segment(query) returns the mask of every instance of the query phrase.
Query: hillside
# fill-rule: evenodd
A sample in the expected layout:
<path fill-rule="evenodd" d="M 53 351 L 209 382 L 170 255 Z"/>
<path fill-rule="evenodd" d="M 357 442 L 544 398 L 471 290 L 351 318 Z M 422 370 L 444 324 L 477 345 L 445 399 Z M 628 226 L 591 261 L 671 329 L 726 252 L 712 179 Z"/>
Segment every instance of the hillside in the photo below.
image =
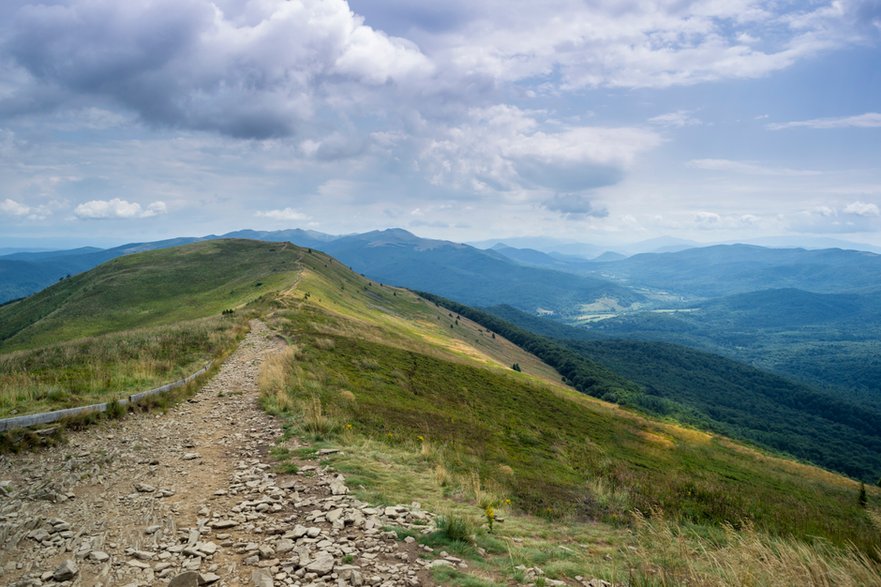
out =
<path fill-rule="evenodd" d="M 234 348 L 246 327 L 249 303 L 253 307 L 264 295 L 291 287 L 297 278 L 302 251 L 294 246 L 226 239 L 118 257 L 88 272 L 64 280 L 29 298 L 0 307 L 0 416 L 77 406 L 123 396 L 182 378 Z M 237 308 L 243 310 L 237 314 L 221 313 Z"/>
<path fill-rule="evenodd" d="M 486 358 L 502 338 L 456 313 L 404 291 L 385 287 L 350 274 L 328 262 L 333 274 L 318 266 L 304 272 L 296 294 L 284 300 L 288 308 L 277 312 L 273 324 L 298 344 L 291 362 L 282 365 L 287 383 L 267 390 L 267 406 L 278 413 L 296 415 L 301 406 L 318 400 L 332 420 L 381 443 L 408 444 L 418 437 L 443 450 L 445 468 L 458 475 L 478 474 L 483 483 L 511 496 L 521 509 L 548 516 L 621 519 L 628 508 L 661 508 L 680 519 L 708 525 L 748 518 L 767 530 L 800 536 L 805 529 L 839 542 L 853 528 L 833 530 L 827 513 L 820 513 L 811 502 L 841 495 L 835 507 L 858 513 L 851 505 L 854 484 L 840 477 L 762 453 L 719 437 L 656 421 L 578 393 L 554 379 L 530 377 L 528 366 L 519 374 L 503 362 Z M 607 380 L 608 374 L 600 368 L 593 375 L 598 380 Z"/>
<path fill-rule="evenodd" d="M 881 328 L 881 303 L 876 289 L 860 293 L 816 293 L 792 288 L 756 291 L 718 298 L 694 304 L 688 311 L 662 313 L 646 312 L 613 318 L 585 325 L 590 337 L 602 336 L 670 342 L 720 354 L 800 381 L 814 387 L 824 388 L 846 399 L 881 408 L 881 364 L 879 360 Z"/>
<path fill-rule="evenodd" d="M 403 230 L 386 230 L 340 238 L 326 244 L 321 248 L 358 272 L 377 280 L 417 290 L 429 291 L 474 305 L 506 303 L 528 311 L 543 309 L 565 314 L 600 298 L 613 298 L 625 306 L 643 301 L 642 295 L 603 279 L 521 265 L 496 252 L 479 250 L 469 246 L 450 242 L 419 238 Z"/>
<path fill-rule="evenodd" d="M 32 347 L 121 330 L 166 324 L 219 314 L 222 310 L 246 303 L 266 293 L 293 284 L 302 251 L 290 245 L 274 245 L 252 241 L 224 240 L 193 244 L 187 247 L 156 250 L 116 258 L 91 271 L 64 280 L 32 297 L 0 308 L 0 350 L 7 351 Z"/>
<path fill-rule="evenodd" d="M 650 413 L 754 443 L 769 449 L 783 452 L 870 482 L 875 481 L 881 471 L 881 410 L 865 403 L 846 399 L 717 355 L 663 342 L 626 340 L 603 337 L 581 328 L 571 327 L 549 319 L 534 317 L 509 307 L 492 307 L 489 313 L 446 301 L 446 305 L 510 338 L 557 367 L 580 391 Z M 603 380 L 597 377 L 597 373 L 614 373 L 618 383 L 607 377 Z"/>
<path fill-rule="evenodd" d="M 869 510 L 858 505 L 858 484 L 832 473 L 767 454 L 719 436 L 652 419 L 583 394 L 562 383 L 559 373 L 496 332 L 421 296 L 359 276 L 331 257 L 288 245 L 230 240 L 205 242 L 123 257 L 3 310 L 0 322 L 10 333 L 7 345 L 52 345 L 0 355 L 39 361 L 44 350 L 146 332 L 161 334 L 200 320 L 226 320 L 215 314 L 236 304 L 235 318 L 258 317 L 289 342 L 289 349 L 268 361 L 260 378 L 264 407 L 284 420 L 287 433 L 273 453 L 284 459 L 308 449 L 284 441 L 293 434 L 320 447 L 343 448 L 335 463 L 361 495 L 375 503 L 421 502 L 452 511 L 484 511 L 489 498 L 511 521 L 498 531 L 529 538 L 531 546 L 505 548 L 491 536 L 480 539 L 491 555 L 465 549 L 462 556 L 487 558 L 474 569 L 480 576 L 516 579 L 509 555 L 552 569 L 555 576 L 571 579 L 585 569 L 612 577 L 622 569 L 642 568 L 648 577 L 662 546 L 649 541 L 633 520 L 633 510 L 679 529 L 688 545 L 714 549 L 734 542 L 721 530 L 725 523 L 783 541 L 777 548 L 789 549 L 820 536 L 838 548 L 850 543 L 869 553 L 879 542 L 870 514 L 877 508 L 878 492 L 869 487 Z M 611 394 L 636 385 L 592 362 L 584 362 L 584 385 L 598 385 Z M 573 541 L 574 535 L 614 540 L 609 560 Z M 815 554 L 835 569 L 845 550 Z M 18 316 L 31 317 L 13 329 L 7 323 Z M 579 551 L 577 555 L 565 554 L 552 541 Z M 712 539 L 703 546 L 686 532 Z M 82 332 L 91 336 L 57 344 Z M 549 549 L 542 557 L 530 548 Z M 444 542 L 442 548 L 467 548 Z"/>

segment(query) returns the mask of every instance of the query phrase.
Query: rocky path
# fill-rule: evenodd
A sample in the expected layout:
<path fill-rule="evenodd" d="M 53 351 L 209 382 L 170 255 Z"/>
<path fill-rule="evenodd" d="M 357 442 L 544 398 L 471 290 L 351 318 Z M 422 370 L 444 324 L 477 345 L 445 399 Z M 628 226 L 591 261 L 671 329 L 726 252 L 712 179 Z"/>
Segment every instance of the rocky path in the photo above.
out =
<path fill-rule="evenodd" d="M 319 461 L 301 466 L 297 474 L 276 474 L 266 452 L 281 436 L 280 424 L 258 408 L 257 378 L 263 359 L 283 345 L 260 321 L 254 321 L 250 333 L 217 373 L 194 397 L 165 413 L 140 414 L 73 433 L 64 445 L 43 451 L 0 457 L 0 585 L 164 586 L 185 587 L 201 585 L 238 586 L 374 585 L 395 586 L 430 584 L 428 568 L 433 565 L 464 565 L 452 556 L 423 561 L 413 540 L 398 542 L 394 533 L 382 531 L 388 525 L 426 528 L 432 519 L 416 505 L 374 508 L 350 497 L 344 478 Z"/>

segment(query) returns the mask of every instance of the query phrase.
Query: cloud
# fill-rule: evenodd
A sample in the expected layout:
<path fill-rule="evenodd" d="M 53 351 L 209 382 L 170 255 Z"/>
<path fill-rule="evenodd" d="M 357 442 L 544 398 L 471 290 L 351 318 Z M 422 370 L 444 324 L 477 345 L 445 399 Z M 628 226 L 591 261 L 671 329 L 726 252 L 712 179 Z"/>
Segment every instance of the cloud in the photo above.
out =
<path fill-rule="evenodd" d="M 420 164 L 435 184 L 445 183 L 483 194 L 504 193 L 524 194 L 531 190 L 538 190 L 541 194 L 577 192 L 615 184 L 639 154 L 660 144 L 661 138 L 651 131 L 630 127 L 573 126 L 565 127 L 544 125 L 539 113 L 531 113 L 509 105 L 470 110 L 467 123 L 445 130 L 439 137 L 428 141 L 420 155 Z"/>
<path fill-rule="evenodd" d="M 845 214 L 849 214 L 866 217 L 876 217 L 881 216 L 881 211 L 877 205 L 873 203 L 868 203 L 860 201 L 856 201 L 844 206 L 843 211 Z"/>
<path fill-rule="evenodd" d="M 291 207 L 286 207 L 288 208 L 263 211 L 258 211 L 256 214 L 257 217 L 268 218 L 276 220 L 291 221 L 298 221 L 309 220 L 309 216 Z"/>
<path fill-rule="evenodd" d="M 45 109 L 89 99 L 127 108 L 151 124 L 210 131 L 241 138 L 262 138 L 292 135 L 303 125 L 332 111 L 321 104 L 360 98 L 353 89 L 382 88 L 431 75 L 433 64 L 408 40 L 389 36 L 364 24 L 362 18 L 352 13 L 344 0 L 294 0 L 283 2 L 252 0 L 226 5 L 226 13 L 209 0 L 164 0 L 120 2 L 113 0 L 73 0 L 56 4 L 23 4 L 8 30 L 3 52 L 32 79 L 16 96 L 0 101 L 0 109 L 27 108 Z"/>
<path fill-rule="evenodd" d="M 0 200 L 0 214 L 20 218 L 25 218 L 29 220 L 44 220 L 51 215 L 54 204 L 35 206 L 30 206 L 9 198 Z"/>
<path fill-rule="evenodd" d="M 29 215 L 31 211 L 30 207 L 8 198 L 0 201 L 0 212 L 13 216 L 23 217 Z"/>
<path fill-rule="evenodd" d="M 855 201 L 842 206 L 828 205 L 820 205 L 793 215 L 789 220 L 789 226 L 793 231 L 808 233 L 859 233 L 876 232 L 881 230 L 881 208 L 875 203 Z"/>
<path fill-rule="evenodd" d="M 850 128 L 874 128 L 881 127 L 881 113 L 870 112 L 859 115 L 842 117 L 821 118 L 781 123 L 775 123 L 767 125 L 767 128 L 774 130 L 780 130 L 794 128 L 831 129 Z"/>
<path fill-rule="evenodd" d="M 543 202 L 542 206 L 547 209 L 552 211 L 559 212 L 565 219 L 576 220 L 590 217 L 601 218 L 608 217 L 609 213 L 605 207 L 596 205 L 589 196 L 582 194 L 558 194 Z"/>
<path fill-rule="evenodd" d="M 712 171 L 720 171 L 750 175 L 773 176 L 807 176 L 818 175 L 819 172 L 811 170 L 796 169 L 772 167 L 765 166 L 755 162 L 747 161 L 740 161 L 724 159 L 696 159 L 688 162 L 688 166 L 697 169 Z"/>
<path fill-rule="evenodd" d="M 648 122 L 655 125 L 665 127 L 680 128 L 688 126 L 697 126 L 702 124 L 701 120 L 692 116 L 689 111 L 683 110 L 667 113 L 650 118 Z"/>
<path fill-rule="evenodd" d="M 74 215 L 81 219 L 124 219 L 147 218 L 167 213 L 167 205 L 161 201 L 152 202 L 145 209 L 138 202 L 131 202 L 117 198 L 107 200 L 92 200 L 78 205 L 74 210 Z"/>

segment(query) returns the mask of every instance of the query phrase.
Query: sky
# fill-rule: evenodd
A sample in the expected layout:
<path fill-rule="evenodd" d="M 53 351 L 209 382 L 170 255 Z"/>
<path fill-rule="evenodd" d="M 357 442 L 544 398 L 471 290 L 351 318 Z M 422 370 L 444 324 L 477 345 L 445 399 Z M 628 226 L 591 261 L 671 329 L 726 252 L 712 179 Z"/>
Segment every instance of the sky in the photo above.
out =
<path fill-rule="evenodd" d="M 397 226 L 424 236 L 461 241 L 533 235 L 612 245 L 664 236 L 710 243 L 786 235 L 797 241 L 828 237 L 881 245 L 881 0 L 798 1 L 690 0 L 502 0 L 426 2 L 383 0 L 4 0 L 0 5 L 0 246 L 56 247 L 89 244 L 101 246 L 177 236 L 198 236 L 248 228 L 267 230 L 300 227 L 339 235 Z"/>

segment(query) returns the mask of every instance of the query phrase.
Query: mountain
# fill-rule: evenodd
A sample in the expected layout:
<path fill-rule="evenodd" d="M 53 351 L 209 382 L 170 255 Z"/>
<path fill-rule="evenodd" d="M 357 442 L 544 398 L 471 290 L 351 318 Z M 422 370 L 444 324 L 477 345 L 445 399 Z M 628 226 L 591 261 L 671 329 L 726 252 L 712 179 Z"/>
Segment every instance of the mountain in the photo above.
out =
<path fill-rule="evenodd" d="M 601 298 L 610 298 L 625 306 L 641 301 L 643 296 L 603 279 L 520 265 L 497 252 L 480 250 L 467 245 L 438 240 L 422 239 L 400 228 L 338 238 L 321 248 L 357 271 L 379 281 L 435 293 L 476 305 L 506 303 L 530 311 L 548 311 L 556 313 L 566 313 Z"/>
<path fill-rule="evenodd" d="M 236 238 L 258 240 L 276 242 L 291 242 L 299 246 L 304 247 L 320 248 L 327 243 L 340 237 L 315 231 L 298 229 L 290 229 L 288 230 L 267 231 L 241 230 L 227 233 L 217 238 Z"/>
<path fill-rule="evenodd" d="M 617 262 L 605 263 L 597 268 L 595 274 L 610 278 L 627 285 L 664 290 L 691 297 L 715 297 L 775 288 L 794 288 L 821 293 L 838 293 L 881 286 L 881 256 L 870 252 L 835 249 L 812 250 L 796 249 L 771 249 L 750 245 L 737 244 L 695 248 L 673 253 L 639 254 Z"/>
<path fill-rule="evenodd" d="M 181 325 L 211 320 L 222 325 L 246 324 L 249 318 L 260 319 L 291 345 L 261 373 L 262 406 L 279 417 L 291 440 L 270 448 L 278 457 L 329 447 L 329 457 L 362 499 L 369 492 L 380 503 L 398 503 L 403 490 L 411 501 L 442 503 L 448 518 L 469 509 L 483 518 L 497 507 L 508 521 L 496 532 L 557 537 L 568 550 L 542 546 L 542 561 L 582 574 L 582 555 L 574 548 L 586 534 L 616 541 L 609 551 L 652 560 L 663 547 L 643 539 L 646 524 L 670 523 L 682 549 L 691 535 L 712 537 L 705 545 L 723 543 L 730 550 L 739 531 L 774 539 L 775 549 L 811 549 L 819 536 L 826 550 L 809 551 L 823 563 L 838 564 L 828 549 L 855 547 L 870 554 L 879 540 L 870 512 L 857 501 L 859 485 L 850 479 L 670 421 L 663 421 L 593 398 L 565 385 L 552 367 L 504 335 L 437 301 L 357 275 L 331 256 L 291 245 L 230 239 L 208 241 L 120 257 L 1 309 L 0 386 L 25 374 L 36 376 L 57 358 L 76 365 L 76 385 L 112 395 L 102 376 L 113 366 L 112 358 L 96 379 L 90 367 L 96 340 L 110 353 L 138 341 L 133 350 L 157 357 L 166 352 L 149 341 L 168 331 L 181 340 Z M 586 358 L 579 362 L 579 385 L 595 385 L 610 393 L 639 385 Z M 401 248 L 449 254 L 445 242 L 413 242 L 410 235 L 394 233 L 368 236 L 375 249 Z M 511 549 L 518 548 L 483 532 L 486 566 L 498 558 L 510 572 Z M 466 546 L 436 541 L 435 546 L 466 556 Z M 41 397 L 68 393 L 57 381 Z M 869 486 L 867 500 L 873 509 L 881 494 Z M 694 554 L 709 562 L 714 555 L 696 547 Z M 544 348 L 565 350 L 542 341 Z"/>
<path fill-rule="evenodd" d="M 211 316 L 249 301 L 290 282 L 299 258 L 299 250 L 289 245 L 275 246 L 254 241 L 218 240 L 190 244 L 186 247 L 166 248 L 117 257 L 90 271 L 66 279 L 26 299 L 0 307 L 0 350 L 6 351 L 37 346 L 124 329 L 140 328 Z"/>

